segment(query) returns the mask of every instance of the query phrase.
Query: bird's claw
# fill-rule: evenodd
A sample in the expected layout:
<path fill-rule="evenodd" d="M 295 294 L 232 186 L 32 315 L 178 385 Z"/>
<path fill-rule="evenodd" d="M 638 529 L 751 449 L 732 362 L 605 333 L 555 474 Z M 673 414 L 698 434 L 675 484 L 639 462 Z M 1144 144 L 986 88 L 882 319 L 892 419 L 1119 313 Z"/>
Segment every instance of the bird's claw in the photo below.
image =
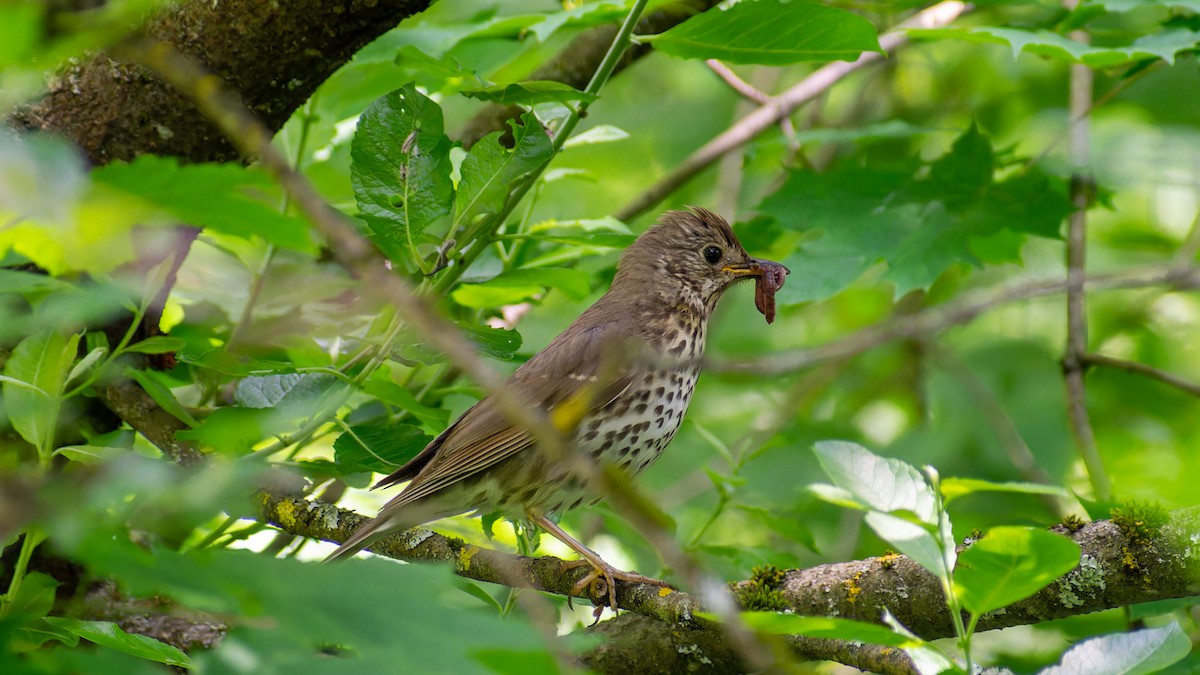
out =
<path fill-rule="evenodd" d="M 572 609 L 572 600 L 574 596 L 586 594 L 596 605 L 594 616 L 597 622 L 605 607 L 611 608 L 615 614 L 619 610 L 616 596 L 617 580 L 639 584 L 646 584 L 670 588 L 674 588 L 665 582 L 632 572 L 625 572 L 602 562 L 598 564 L 585 559 L 567 563 L 567 569 L 573 569 L 586 566 L 591 567 L 591 571 L 573 585 L 567 600 L 568 607 Z"/>

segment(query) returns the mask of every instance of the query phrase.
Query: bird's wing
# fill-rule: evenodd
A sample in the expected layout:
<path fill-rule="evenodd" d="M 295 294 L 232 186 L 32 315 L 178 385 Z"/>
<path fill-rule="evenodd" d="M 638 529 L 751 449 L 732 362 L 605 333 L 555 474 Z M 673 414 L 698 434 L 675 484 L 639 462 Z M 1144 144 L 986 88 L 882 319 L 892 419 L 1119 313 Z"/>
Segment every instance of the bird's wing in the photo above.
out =
<path fill-rule="evenodd" d="M 563 402 L 586 399 L 590 411 L 608 406 L 632 381 L 631 364 L 620 364 L 604 361 L 615 357 L 613 353 L 615 323 L 610 322 L 575 331 L 568 330 L 515 372 L 508 384 L 517 393 L 544 411 L 550 412 Z M 380 485 L 396 483 L 412 476 L 412 482 L 398 495 L 386 505 L 384 511 L 410 504 L 502 461 L 533 445 L 535 440 L 529 431 L 512 423 L 489 397 L 468 411 L 408 465 L 381 481 Z M 413 471 L 412 464 L 421 464 L 419 470 Z M 592 392 L 585 392 L 585 387 L 592 387 Z"/>

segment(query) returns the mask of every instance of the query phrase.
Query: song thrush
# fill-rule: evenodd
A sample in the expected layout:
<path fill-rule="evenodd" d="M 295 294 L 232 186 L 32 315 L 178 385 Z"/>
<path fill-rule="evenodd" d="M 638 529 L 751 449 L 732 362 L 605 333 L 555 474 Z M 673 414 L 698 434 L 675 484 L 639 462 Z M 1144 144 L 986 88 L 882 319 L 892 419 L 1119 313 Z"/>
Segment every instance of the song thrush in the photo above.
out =
<path fill-rule="evenodd" d="M 600 576 L 607 580 L 609 604 L 615 607 L 615 579 L 663 584 L 656 580 L 612 568 L 595 553 L 560 529 L 548 516 L 592 500 L 576 463 L 581 455 L 637 473 L 653 463 L 679 429 L 699 373 L 708 321 L 723 291 L 740 280 L 757 279 L 756 303 L 769 322 L 774 318 L 773 294 L 789 271 L 780 264 L 749 257 L 724 219 L 706 210 L 695 208 L 667 213 L 623 253 L 611 289 L 510 377 L 507 385 L 553 417 L 557 406 L 585 404 L 568 433 L 566 457 L 548 457 L 527 430 L 510 422 L 488 397 L 471 408 L 404 466 L 375 485 L 380 488 L 408 481 L 408 485 L 328 558 L 351 556 L 379 537 L 433 520 L 472 511 L 479 513 L 499 512 L 511 519 L 528 518 L 580 554 L 594 570 L 574 589 L 578 592 Z"/>

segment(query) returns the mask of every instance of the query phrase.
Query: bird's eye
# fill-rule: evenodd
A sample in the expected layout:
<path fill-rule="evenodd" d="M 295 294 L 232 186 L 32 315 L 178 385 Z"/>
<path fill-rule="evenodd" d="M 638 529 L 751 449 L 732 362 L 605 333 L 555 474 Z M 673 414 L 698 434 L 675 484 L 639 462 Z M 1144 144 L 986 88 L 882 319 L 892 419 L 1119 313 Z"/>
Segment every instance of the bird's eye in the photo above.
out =
<path fill-rule="evenodd" d="M 720 248 L 716 246 L 711 245 L 703 248 L 702 255 L 709 264 L 716 264 L 722 259 L 722 252 Z"/>

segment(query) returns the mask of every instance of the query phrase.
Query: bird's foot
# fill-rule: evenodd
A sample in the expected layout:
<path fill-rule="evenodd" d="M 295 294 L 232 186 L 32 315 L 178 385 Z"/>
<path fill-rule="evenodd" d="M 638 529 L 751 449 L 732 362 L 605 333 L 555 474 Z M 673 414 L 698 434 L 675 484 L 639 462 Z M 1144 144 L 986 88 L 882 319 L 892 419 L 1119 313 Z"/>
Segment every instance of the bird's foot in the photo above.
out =
<path fill-rule="evenodd" d="M 663 587 L 672 588 L 667 582 L 635 573 L 620 570 L 600 560 L 584 559 L 565 563 L 566 569 L 574 569 L 582 567 L 591 567 L 591 571 L 574 585 L 568 598 L 568 604 L 570 608 L 572 597 L 583 594 L 586 589 L 588 596 L 598 603 L 595 615 L 597 621 L 605 606 L 610 607 L 615 613 L 618 609 L 616 594 L 616 580 L 639 584 L 646 584 Z"/>

